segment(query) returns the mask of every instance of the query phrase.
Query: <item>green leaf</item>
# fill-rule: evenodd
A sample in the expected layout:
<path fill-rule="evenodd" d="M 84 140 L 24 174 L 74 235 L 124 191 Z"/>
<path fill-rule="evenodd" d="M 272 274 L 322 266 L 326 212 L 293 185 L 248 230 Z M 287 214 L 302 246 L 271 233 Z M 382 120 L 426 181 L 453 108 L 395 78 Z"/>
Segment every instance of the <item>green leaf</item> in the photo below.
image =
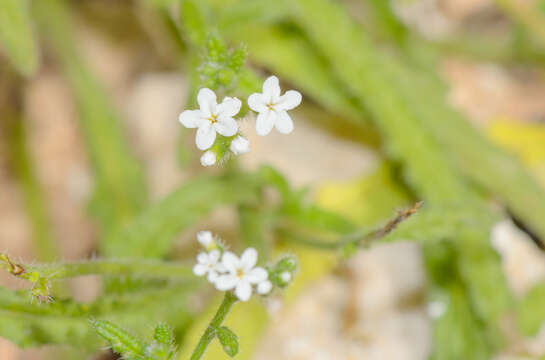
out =
<path fill-rule="evenodd" d="M 33 36 L 33 32 L 31 20 L 29 12 L 29 0 L 2 0 L 0 3 L 0 42 L 12 64 L 23 76 L 30 76 L 34 74 L 38 66 L 39 60 L 36 42 Z"/>
<path fill-rule="evenodd" d="M 169 326 L 165 323 L 159 323 L 156 327 L 154 331 L 154 338 L 159 344 L 166 345 L 172 345 L 173 341 L 173 335 L 171 330 Z"/>
<path fill-rule="evenodd" d="M 443 313 L 438 313 L 433 316 L 434 326 L 433 334 L 434 340 L 434 350 L 430 357 L 434 360 L 447 359 L 490 359 L 492 345 L 485 335 L 485 324 L 480 322 L 466 294 L 468 290 L 464 288 L 463 282 L 459 275 L 456 260 L 457 256 L 456 249 L 452 243 L 447 241 L 439 241 L 425 243 L 423 247 L 424 262 L 427 270 L 429 283 L 428 300 L 430 304 L 444 307 Z"/>
<path fill-rule="evenodd" d="M 545 284 L 539 284 L 530 290 L 518 305 L 518 319 L 520 327 L 523 333 L 528 336 L 534 336 L 545 322 Z"/>
<path fill-rule="evenodd" d="M 236 356 L 238 354 L 239 350 L 238 338 L 235 333 L 228 328 L 223 326 L 216 330 L 216 334 L 226 354 L 232 357 Z"/>
<path fill-rule="evenodd" d="M 104 90 L 88 67 L 79 52 L 71 19 L 70 9 L 64 0 L 50 0 L 46 1 L 33 1 L 34 14 L 41 25 L 41 30 L 46 37 L 70 84 L 80 112 L 80 123 L 86 139 L 88 152 L 94 169 L 95 192 L 91 205 L 92 210 L 99 220 L 104 233 L 108 233 L 118 225 L 126 222 L 139 212 L 147 202 L 147 192 L 144 176 L 139 163 L 131 152 L 119 115 L 110 102 L 110 97 Z"/>
<path fill-rule="evenodd" d="M 73 346 L 82 349 L 93 350 L 102 345 L 100 339 L 89 325 L 89 318 L 101 318 L 125 324 L 135 330 L 141 336 L 145 335 L 142 331 L 148 331 L 150 318 L 163 320 L 170 319 L 174 316 L 179 324 L 189 319 L 191 315 L 191 310 L 186 301 L 188 291 L 196 289 L 192 286 L 182 285 L 171 285 L 167 287 L 163 286 L 150 287 L 145 291 L 136 292 L 113 296 L 104 296 L 92 303 L 83 303 L 70 300 L 55 299 L 52 303 L 32 304 L 32 299 L 27 291 L 13 292 L 0 286 L 0 335 L 21 347 L 34 347 L 43 345 L 62 344 Z"/>
<path fill-rule="evenodd" d="M 130 222 L 111 233 L 107 240 L 102 242 L 104 253 L 111 255 L 118 254 L 124 257 L 142 257 L 147 258 L 164 256 L 170 249 L 175 237 L 182 230 L 203 217 L 219 205 L 228 204 L 257 203 L 259 184 L 253 175 L 237 174 L 222 176 L 197 178 L 182 186 L 159 202 L 151 206 Z"/>
<path fill-rule="evenodd" d="M 8 147 L 11 163 L 19 184 L 21 193 L 25 202 L 27 212 L 32 233 L 33 244 L 38 260 L 45 261 L 51 261 L 58 255 L 58 251 L 52 231 L 49 216 L 45 202 L 41 185 L 36 175 L 33 160 L 29 151 L 26 136 L 25 119 L 19 118 L 15 118 L 9 119 L 7 116 L 5 120 L 10 129 Z"/>
<path fill-rule="evenodd" d="M 120 354 L 128 360 L 135 360 L 144 357 L 145 344 L 132 335 L 127 331 L 109 321 L 102 320 L 98 320 L 91 323 L 96 332 L 107 341 L 115 352 Z"/>

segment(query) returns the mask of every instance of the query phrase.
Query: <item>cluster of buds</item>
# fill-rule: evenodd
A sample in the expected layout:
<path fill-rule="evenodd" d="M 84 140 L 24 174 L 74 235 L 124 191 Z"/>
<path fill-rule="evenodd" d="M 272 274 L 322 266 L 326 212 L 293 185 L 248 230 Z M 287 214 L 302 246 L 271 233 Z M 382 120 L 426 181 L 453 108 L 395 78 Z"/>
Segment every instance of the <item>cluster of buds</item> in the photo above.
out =
<path fill-rule="evenodd" d="M 249 141 L 240 133 L 237 121 L 234 117 L 239 113 L 242 103 L 237 97 L 226 97 L 218 105 L 216 94 L 208 88 L 201 88 L 196 99 L 199 105 L 199 110 L 184 110 L 179 117 L 179 121 L 187 128 L 197 128 L 196 137 L 196 144 L 199 149 L 205 151 L 201 157 L 201 165 L 210 167 L 229 154 L 240 155 L 249 151 Z M 287 111 L 297 107 L 303 98 L 298 91 L 292 90 L 287 91 L 284 95 L 280 95 L 281 90 L 277 76 L 270 76 L 263 84 L 262 93 L 255 93 L 249 96 L 247 102 L 250 109 L 258 113 L 256 120 L 256 131 L 258 135 L 265 136 L 275 127 L 280 133 L 288 134 L 294 130 L 293 122 Z"/>
<path fill-rule="evenodd" d="M 221 291 L 233 291 L 237 298 L 242 301 L 248 301 L 254 290 L 261 295 L 267 295 L 276 287 L 283 288 L 291 282 L 296 266 L 296 260 L 292 257 L 284 257 L 274 265 L 267 268 L 256 266 L 258 257 L 257 251 L 251 247 L 244 250 L 240 257 L 226 249 L 222 242 L 209 231 L 202 231 L 197 234 L 197 239 L 203 249 L 197 256 L 197 263 L 192 270 L 196 276 L 206 276 L 208 281 Z"/>

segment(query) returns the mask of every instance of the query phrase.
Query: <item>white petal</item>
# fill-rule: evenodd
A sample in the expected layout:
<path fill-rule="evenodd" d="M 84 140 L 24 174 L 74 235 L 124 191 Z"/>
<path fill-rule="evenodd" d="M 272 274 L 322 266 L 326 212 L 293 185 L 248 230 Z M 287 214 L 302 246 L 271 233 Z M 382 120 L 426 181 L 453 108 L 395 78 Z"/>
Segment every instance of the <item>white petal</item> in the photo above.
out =
<path fill-rule="evenodd" d="M 179 122 L 184 126 L 187 128 L 194 128 L 199 127 L 203 119 L 202 114 L 200 110 L 184 110 L 179 116 Z"/>
<path fill-rule="evenodd" d="M 215 282 L 216 288 L 217 289 L 221 291 L 225 291 L 230 290 L 236 287 L 239 282 L 239 280 L 236 276 L 226 275 L 222 275 L 217 278 Z"/>
<path fill-rule="evenodd" d="M 254 111 L 259 112 L 263 112 L 267 110 L 267 102 L 263 95 L 259 93 L 254 93 L 249 96 L 249 97 L 247 101 L 249 107 Z"/>
<path fill-rule="evenodd" d="M 198 276 L 203 276 L 207 271 L 207 266 L 202 264 L 196 264 L 193 268 L 193 273 Z"/>
<path fill-rule="evenodd" d="M 274 126 L 277 116 L 275 112 L 267 109 L 266 111 L 258 114 L 256 124 L 256 132 L 261 136 L 265 136 L 271 131 Z"/>
<path fill-rule="evenodd" d="M 196 143 L 197 147 L 201 150 L 205 150 L 211 147 L 215 141 L 216 135 L 216 131 L 208 121 L 207 123 L 200 126 L 197 131 L 196 136 Z"/>
<path fill-rule="evenodd" d="M 280 92 L 279 81 L 277 77 L 275 76 L 269 76 L 265 81 L 263 85 L 263 96 L 266 102 L 271 102 L 276 103 L 278 100 L 280 96 Z"/>
<path fill-rule="evenodd" d="M 241 105 L 241 101 L 237 98 L 227 97 L 223 99 L 222 103 L 217 106 L 216 109 L 216 113 L 218 116 L 232 117 L 236 115 L 240 111 Z"/>
<path fill-rule="evenodd" d="M 212 232 L 208 231 L 201 231 L 197 233 L 197 239 L 200 244 L 205 247 L 207 247 L 212 244 L 213 240 L 213 237 Z"/>
<path fill-rule="evenodd" d="M 207 264 L 209 261 L 208 254 L 203 252 L 200 252 L 197 256 L 197 262 L 203 264 Z"/>
<path fill-rule="evenodd" d="M 250 299 L 252 292 L 251 284 L 245 281 L 240 281 L 237 285 L 235 291 L 235 295 L 242 301 L 247 301 Z"/>
<path fill-rule="evenodd" d="M 214 127 L 217 132 L 224 136 L 232 136 L 237 133 L 238 129 L 238 127 L 237 123 L 235 119 L 231 117 L 224 117 L 223 115 L 218 118 L 218 121 L 213 124 Z"/>
<path fill-rule="evenodd" d="M 227 270 L 232 272 L 236 272 L 237 268 L 239 265 L 239 259 L 234 253 L 227 251 L 223 254 L 222 260 L 222 264 Z"/>
<path fill-rule="evenodd" d="M 275 104 L 275 108 L 279 110 L 290 110 L 296 107 L 301 103 L 302 97 L 301 93 L 297 91 L 293 90 L 289 90 L 283 95 L 279 98 L 279 101 Z"/>
<path fill-rule="evenodd" d="M 268 273 L 264 268 L 260 267 L 255 267 L 257 268 L 252 269 L 245 277 L 246 280 L 253 284 L 257 284 L 261 282 L 266 280 L 268 277 Z"/>
<path fill-rule="evenodd" d="M 213 250 L 208 254 L 209 256 L 209 262 L 212 263 L 217 263 L 219 259 L 221 254 L 219 250 Z"/>
<path fill-rule="evenodd" d="M 253 248 L 247 248 L 242 254 L 240 259 L 240 263 L 245 270 L 249 271 L 256 265 L 257 261 L 258 255 L 257 251 Z"/>
<path fill-rule="evenodd" d="M 272 283 L 270 281 L 266 280 L 261 282 L 257 285 L 257 292 L 262 295 L 267 294 L 271 291 L 272 287 Z"/>
<path fill-rule="evenodd" d="M 203 88 L 199 90 L 197 98 L 198 103 L 203 116 L 207 118 L 216 112 L 216 108 L 217 104 L 216 95 L 213 91 L 207 88 Z"/>
<path fill-rule="evenodd" d="M 217 263 L 215 267 L 216 272 L 221 273 L 219 274 L 226 273 L 227 271 L 227 270 L 223 264 L 221 263 Z"/>
<path fill-rule="evenodd" d="M 291 118 L 286 111 L 278 111 L 277 114 L 276 123 L 275 121 L 275 126 L 278 131 L 283 134 L 288 134 L 292 132 L 294 128 L 294 126 L 293 122 Z"/>
<path fill-rule="evenodd" d="M 216 282 L 219 278 L 219 276 L 217 272 L 212 270 L 208 272 L 207 280 L 210 282 L 215 284 Z"/>

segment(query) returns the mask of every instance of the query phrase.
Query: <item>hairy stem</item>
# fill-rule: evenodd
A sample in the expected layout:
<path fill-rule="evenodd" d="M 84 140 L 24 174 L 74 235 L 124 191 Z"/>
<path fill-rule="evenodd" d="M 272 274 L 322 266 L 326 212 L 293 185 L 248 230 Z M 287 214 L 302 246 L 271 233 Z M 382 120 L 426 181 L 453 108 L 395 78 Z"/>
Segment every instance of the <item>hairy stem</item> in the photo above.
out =
<path fill-rule="evenodd" d="M 226 316 L 234 304 L 237 300 L 236 296 L 231 292 L 226 292 L 225 296 L 215 315 L 208 326 L 192 354 L 190 360 L 196 360 L 200 359 L 205 352 L 208 346 L 213 339 L 216 335 L 216 331 L 218 327 L 222 324 Z"/>
<path fill-rule="evenodd" d="M 381 239 L 396 229 L 398 225 L 416 213 L 420 207 L 422 203 L 418 201 L 414 206 L 407 210 L 399 211 L 395 217 L 391 219 L 383 226 L 377 229 L 370 231 L 359 229 L 351 233 L 340 236 L 334 241 L 328 240 L 315 236 L 307 235 L 291 224 L 280 225 L 278 229 L 279 233 L 285 238 L 302 244 L 324 249 L 339 249 L 352 244 L 356 246 L 368 246 L 370 242 Z"/>
<path fill-rule="evenodd" d="M 193 278 L 191 265 L 186 263 L 143 260 L 94 260 L 70 263 L 28 265 L 12 263 L 6 255 L 0 254 L 0 263 L 3 259 L 6 265 L 6 270 L 16 276 L 32 273 L 39 273 L 41 277 L 46 278 L 50 280 L 68 278 L 87 275 L 99 275 L 122 276 L 134 275 L 143 277 L 158 278 L 185 279 L 189 279 Z"/>

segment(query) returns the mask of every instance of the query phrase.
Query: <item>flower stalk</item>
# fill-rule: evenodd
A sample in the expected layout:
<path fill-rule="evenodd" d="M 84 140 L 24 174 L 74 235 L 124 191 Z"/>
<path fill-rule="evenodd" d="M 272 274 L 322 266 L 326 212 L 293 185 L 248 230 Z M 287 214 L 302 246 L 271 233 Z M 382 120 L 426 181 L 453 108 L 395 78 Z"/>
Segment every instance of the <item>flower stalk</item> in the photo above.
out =
<path fill-rule="evenodd" d="M 181 262 L 152 261 L 146 260 L 92 260 L 72 263 L 56 263 L 40 265 L 28 265 L 17 264 L 29 272 L 38 272 L 42 276 L 51 279 L 61 279 L 89 275 L 118 276 L 135 276 L 153 278 L 188 279 L 192 279 L 192 265 Z"/>
<path fill-rule="evenodd" d="M 201 337 L 199 342 L 195 348 L 189 360 L 198 360 L 202 357 L 211 341 L 216 337 L 216 331 L 222 324 L 233 305 L 237 302 L 237 298 L 231 291 L 225 292 L 225 296 L 217 311 L 215 315 L 209 324 L 207 328 Z"/>

